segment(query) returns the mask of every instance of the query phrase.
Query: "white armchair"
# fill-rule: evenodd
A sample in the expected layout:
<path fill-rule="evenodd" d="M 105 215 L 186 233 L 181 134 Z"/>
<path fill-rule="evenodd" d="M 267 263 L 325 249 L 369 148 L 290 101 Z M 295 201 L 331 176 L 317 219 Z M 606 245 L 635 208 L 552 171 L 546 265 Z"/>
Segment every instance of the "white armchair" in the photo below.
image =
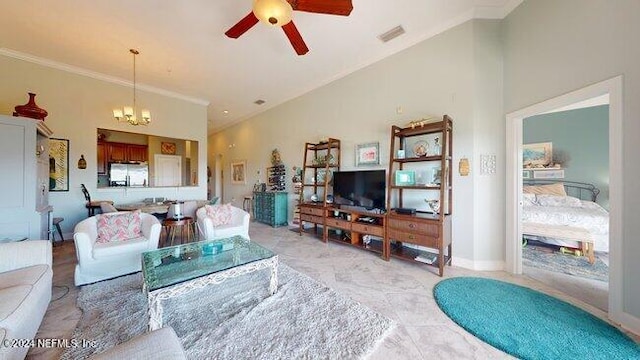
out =
<path fill-rule="evenodd" d="M 237 235 L 249 240 L 249 228 L 250 216 L 248 212 L 236 207 L 232 207 L 232 213 L 231 222 L 228 224 L 214 226 L 212 219 L 207 214 L 206 207 L 201 207 L 196 211 L 197 221 L 197 225 L 201 240 L 213 240 L 231 237 Z"/>
<path fill-rule="evenodd" d="M 24 359 L 29 347 L 17 347 L 1 346 L 4 342 L 10 339 L 30 339 L 34 338 L 48 307 L 51 298 L 52 280 L 52 251 L 51 242 L 44 240 L 29 240 L 25 241 L 0 244 L 0 355 L 0 359 Z"/>
<path fill-rule="evenodd" d="M 157 218 L 150 214 L 140 213 L 142 237 L 125 241 L 102 243 L 96 243 L 97 235 L 97 225 L 96 216 L 85 219 L 76 225 L 74 233 L 74 238 L 78 262 L 76 266 L 74 279 L 76 286 L 87 284 L 123 275 L 136 272 L 141 270 L 141 254 L 146 251 L 157 249 L 161 227 L 160 223 Z"/>

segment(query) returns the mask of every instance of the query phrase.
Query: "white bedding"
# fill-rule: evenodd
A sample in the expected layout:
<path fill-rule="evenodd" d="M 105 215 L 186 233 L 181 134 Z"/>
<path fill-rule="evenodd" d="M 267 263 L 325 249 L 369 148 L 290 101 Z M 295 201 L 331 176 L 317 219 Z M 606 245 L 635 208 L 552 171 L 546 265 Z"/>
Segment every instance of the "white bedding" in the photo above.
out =
<path fill-rule="evenodd" d="M 607 211 L 596 203 L 582 200 L 568 196 L 542 195 L 523 194 L 523 203 L 524 201 L 522 221 L 525 222 L 554 225 L 564 225 L 582 228 L 587 230 L 593 235 L 595 251 L 609 252 L 609 216 Z M 544 242 L 562 246 L 579 247 L 577 242 L 551 238 L 537 237 L 535 239 Z"/>

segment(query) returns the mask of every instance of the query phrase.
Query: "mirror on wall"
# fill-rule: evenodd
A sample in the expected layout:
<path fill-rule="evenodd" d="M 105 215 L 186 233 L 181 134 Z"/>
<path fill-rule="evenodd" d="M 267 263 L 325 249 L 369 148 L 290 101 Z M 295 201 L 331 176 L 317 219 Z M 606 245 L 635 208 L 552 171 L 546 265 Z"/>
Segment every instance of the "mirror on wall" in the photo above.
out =
<path fill-rule="evenodd" d="M 165 187 L 198 186 L 198 141 L 180 139 L 105 129 L 97 129 L 97 162 L 98 188 L 113 187 Z"/>

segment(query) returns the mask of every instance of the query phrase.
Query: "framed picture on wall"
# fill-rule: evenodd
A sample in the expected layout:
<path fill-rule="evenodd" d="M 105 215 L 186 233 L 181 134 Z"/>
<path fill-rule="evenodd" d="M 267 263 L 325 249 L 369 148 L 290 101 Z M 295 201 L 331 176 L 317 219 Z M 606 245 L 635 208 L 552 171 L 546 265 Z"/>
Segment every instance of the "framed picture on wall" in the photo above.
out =
<path fill-rule="evenodd" d="M 69 191 L 69 139 L 63 139 L 49 138 L 49 191 Z"/>
<path fill-rule="evenodd" d="M 231 183 L 234 184 L 246 184 L 246 160 L 241 160 L 243 161 L 236 161 L 231 163 Z"/>
<path fill-rule="evenodd" d="M 526 168 L 543 166 L 542 167 L 549 165 L 552 161 L 552 142 L 543 143 L 523 144 L 523 166 Z"/>
<path fill-rule="evenodd" d="M 372 143 L 360 144 L 356 146 L 356 166 L 369 165 L 380 165 L 379 150 L 379 142 Z"/>

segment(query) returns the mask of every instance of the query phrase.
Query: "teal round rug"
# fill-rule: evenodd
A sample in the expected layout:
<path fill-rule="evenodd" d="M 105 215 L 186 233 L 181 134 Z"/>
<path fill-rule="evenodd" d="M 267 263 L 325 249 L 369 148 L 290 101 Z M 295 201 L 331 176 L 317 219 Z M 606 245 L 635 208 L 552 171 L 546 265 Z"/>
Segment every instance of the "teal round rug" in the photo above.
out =
<path fill-rule="evenodd" d="M 438 305 L 452 320 L 483 341 L 507 353 L 522 359 L 640 359 L 640 346 L 619 330 L 600 319 L 566 302 L 528 288 L 496 280 L 472 277 L 457 277 L 441 281 L 433 288 L 434 296 Z"/>

